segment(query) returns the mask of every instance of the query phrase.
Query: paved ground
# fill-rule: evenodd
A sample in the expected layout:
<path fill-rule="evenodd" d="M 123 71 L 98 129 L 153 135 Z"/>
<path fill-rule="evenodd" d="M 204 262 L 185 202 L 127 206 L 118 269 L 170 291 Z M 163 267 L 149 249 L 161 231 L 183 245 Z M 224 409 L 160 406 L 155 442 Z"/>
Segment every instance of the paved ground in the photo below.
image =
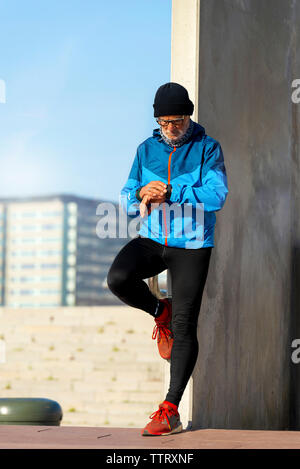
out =
<path fill-rule="evenodd" d="M 290 431 L 273 431 L 239 430 L 207 429 L 183 432 L 179 434 L 161 437 L 140 437 L 140 429 L 132 428 L 74 427 L 64 426 L 59 427 L 35 426 L 10 426 L 0 426 L 0 449 L 9 449 L 13 448 L 24 449 L 32 448 L 39 449 L 63 449 L 67 448 L 74 449 L 117 449 L 255 449 L 300 449 L 300 432 Z"/>

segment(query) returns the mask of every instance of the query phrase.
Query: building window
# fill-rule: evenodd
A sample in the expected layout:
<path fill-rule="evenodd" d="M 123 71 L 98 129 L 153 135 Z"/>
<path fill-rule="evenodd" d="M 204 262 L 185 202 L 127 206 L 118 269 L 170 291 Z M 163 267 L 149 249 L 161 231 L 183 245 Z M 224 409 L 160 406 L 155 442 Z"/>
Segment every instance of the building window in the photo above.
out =
<path fill-rule="evenodd" d="M 34 293 L 34 291 L 32 290 L 28 290 L 22 289 L 24 290 L 20 290 L 20 294 L 23 295 L 33 295 Z"/>
<path fill-rule="evenodd" d="M 77 213 L 77 204 L 73 202 L 69 203 L 68 202 L 67 208 L 68 206 L 68 211 L 71 213 Z"/>
<path fill-rule="evenodd" d="M 67 259 L 68 265 L 74 266 L 76 263 L 76 256 L 72 254 L 70 254 Z"/>
<path fill-rule="evenodd" d="M 61 227 L 61 225 L 59 224 L 43 224 L 42 227 L 42 229 L 47 230 L 54 230 Z"/>
<path fill-rule="evenodd" d="M 68 225 L 71 227 L 75 227 L 77 223 L 77 219 L 76 216 L 72 215 L 71 214 L 68 218 Z"/>
<path fill-rule="evenodd" d="M 66 300 L 68 305 L 70 306 L 75 304 L 75 295 L 71 293 L 67 295 Z"/>
<path fill-rule="evenodd" d="M 55 290 L 51 289 L 44 289 L 46 290 L 41 290 L 41 292 L 39 293 L 46 295 L 51 294 L 49 295 L 54 294 L 59 294 L 60 292 L 60 290 L 54 289 Z"/>

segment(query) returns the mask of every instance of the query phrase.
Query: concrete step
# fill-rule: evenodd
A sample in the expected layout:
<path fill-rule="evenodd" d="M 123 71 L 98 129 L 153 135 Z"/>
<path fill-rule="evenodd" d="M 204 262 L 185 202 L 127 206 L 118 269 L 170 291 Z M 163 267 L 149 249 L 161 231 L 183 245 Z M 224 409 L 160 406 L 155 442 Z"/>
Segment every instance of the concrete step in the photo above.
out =
<path fill-rule="evenodd" d="M 148 420 L 148 412 L 152 413 L 163 398 L 165 361 L 158 354 L 156 341 L 151 338 L 154 322 L 152 317 L 139 310 L 127 307 L 119 309 L 107 307 L 97 308 L 55 308 L 44 311 L 20 310 L 0 311 L 1 325 L 1 337 L 6 343 L 6 362 L 1 365 L 0 397 L 43 397 L 57 400 L 63 407 L 65 421 L 72 425 L 106 426 L 144 426 Z"/>

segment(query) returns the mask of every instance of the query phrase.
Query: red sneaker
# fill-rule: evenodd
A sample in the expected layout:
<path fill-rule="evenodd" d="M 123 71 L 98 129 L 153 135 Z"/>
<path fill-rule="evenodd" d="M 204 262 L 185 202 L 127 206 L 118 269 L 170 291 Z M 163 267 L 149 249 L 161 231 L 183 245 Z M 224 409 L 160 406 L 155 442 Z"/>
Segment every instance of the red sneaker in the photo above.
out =
<path fill-rule="evenodd" d="M 150 415 L 151 422 L 148 423 L 141 433 L 142 436 L 154 436 L 167 435 L 175 433 L 180 433 L 182 430 L 182 424 L 180 421 L 180 416 L 177 409 L 177 406 L 167 401 L 165 401 L 159 405 L 159 410 Z"/>
<path fill-rule="evenodd" d="M 152 339 L 157 339 L 158 350 L 161 357 L 168 360 L 171 356 L 171 352 L 173 344 L 173 336 L 171 328 L 172 308 L 171 302 L 168 298 L 164 298 L 159 300 L 165 304 L 163 311 L 159 317 L 154 319 L 156 324 L 153 330 Z"/>

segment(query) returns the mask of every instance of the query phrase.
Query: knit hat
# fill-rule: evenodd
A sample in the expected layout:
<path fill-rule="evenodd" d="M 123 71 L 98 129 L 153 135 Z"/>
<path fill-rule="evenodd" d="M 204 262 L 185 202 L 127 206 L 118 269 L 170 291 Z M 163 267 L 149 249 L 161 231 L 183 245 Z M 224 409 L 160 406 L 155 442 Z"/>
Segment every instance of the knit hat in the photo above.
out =
<path fill-rule="evenodd" d="M 189 98 L 188 91 L 181 85 L 177 83 L 169 82 L 159 87 L 156 93 L 153 106 L 154 108 L 154 117 L 157 117 L 171 115 L 192 115 L 194 110 L 194 105 Z"/>

